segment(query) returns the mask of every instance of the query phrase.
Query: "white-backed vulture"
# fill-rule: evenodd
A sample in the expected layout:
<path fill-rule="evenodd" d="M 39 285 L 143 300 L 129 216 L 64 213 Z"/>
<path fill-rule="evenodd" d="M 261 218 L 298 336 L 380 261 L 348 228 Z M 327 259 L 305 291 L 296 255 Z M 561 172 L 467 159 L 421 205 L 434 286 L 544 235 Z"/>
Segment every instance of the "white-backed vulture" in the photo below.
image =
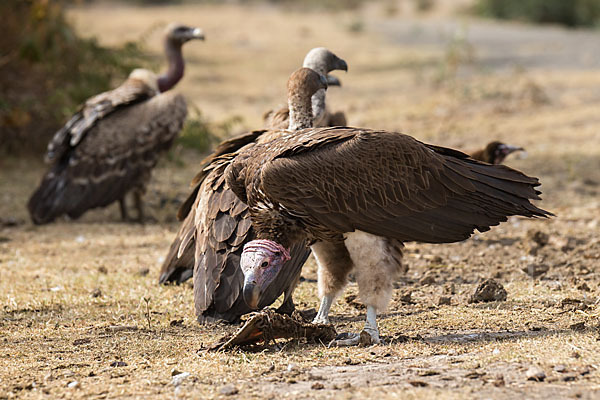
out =
<path fill-rule="evenodd" d="M 75 115 L 58 131 L 48 145 L 46 160 L 51 166 L 38 187 L 29 200 L 28 208 L 32 221 L 36 224 L 48 223 L 65 214 L 74 219 L 79 217 L 89 209 L 106 206 L 119 200 L 122 219 L 128 220 L 125 197 L 128 192 L 133 191 L 139 221 L 144 221 L 142 194 L 160 154 L 169 148 L 185 121 L 187 109 L 183 96 L 168 92 L 184 75 L 183 44 L 193 39 L 205 39 L 201 29 L 171 23 L 165 33 L 165 50 L 168 61 L 168 71 L 158 76 L 149 70 L 135 69 L 121 86 L 88 99 Z"/>
<path fill-rule="evenodd" d="M 346 127 L 310 128 L 311 105 L 308 96 L 293 92 L 298 84 L 290 86 L 290 123 L 303 130 L 282 134 L 271 142 L 244 148 L 232 156 L 225 172 L 227 184 L 249 208 L 256 239 L 245 245 L 239 262 L 244 274 L 243 297 L 251 308 L 260 307 L 261 294 L 279 274 L 288 275 L 285 263 L 290 257 L 289 250 L 299 243 L 309 242 L 318 264 L 318 283 L 321 302 L 315 323 L 328 323 L 330 305 L 346 284 L 348 273 L 354 271 L 361 299 L 367 306 L 366 324 L 361 334 L 337 341 L 338 345 L 380 342 L 376 319 L 377 312 L 385 309 L 389 302 L 397 274 L 401 270 L 400 251 L 403 242 L 449 243 L 467 239 L 477 230 L 483 233 L 513 215 L 529 217 L 546 217 L 552 214 L 533 205 L 530 200 L 539 198 L 539 180 L 507 167 L 479 162 L 456 150 L 426 144 L 406 135 L 388 131 Z M 316 79 L 309 72 L 304 79 Z M 297 79 L 297 71 L 290 79 Z"/>

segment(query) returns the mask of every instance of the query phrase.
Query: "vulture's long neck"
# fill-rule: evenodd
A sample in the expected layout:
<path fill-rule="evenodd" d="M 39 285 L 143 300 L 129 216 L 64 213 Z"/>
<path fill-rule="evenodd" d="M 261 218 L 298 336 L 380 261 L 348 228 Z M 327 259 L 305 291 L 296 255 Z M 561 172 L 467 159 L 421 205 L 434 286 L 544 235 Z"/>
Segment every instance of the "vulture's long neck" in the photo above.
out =
<path fill-rule="evenodd" d="M 294 95 L 289 97 L 288 103 L 289 111 L 289 130 L 294 131 L 313 127 L 313 110 L 310 96 L 307 98 L 301 95 Z"/>
<path fill-rule="evenodd" d="M 165 51 L 168 62 L 168 69 L 166 73 L 160 75 L 158 79 L 158 87 L 161 93 L 167 91 L 176 85 L 183 76 L 184 72 L 184 62 L 182 52 L 182 45 L 167 39 L 165 42 Z"/>
<path fill-rule="evenodd" d="M 311 101 L 312 107 L 313 121 L 319 121 L 323 116 L 325 112 L 326 104 L 326 89 L 319 89 L 312 97 Z"/>

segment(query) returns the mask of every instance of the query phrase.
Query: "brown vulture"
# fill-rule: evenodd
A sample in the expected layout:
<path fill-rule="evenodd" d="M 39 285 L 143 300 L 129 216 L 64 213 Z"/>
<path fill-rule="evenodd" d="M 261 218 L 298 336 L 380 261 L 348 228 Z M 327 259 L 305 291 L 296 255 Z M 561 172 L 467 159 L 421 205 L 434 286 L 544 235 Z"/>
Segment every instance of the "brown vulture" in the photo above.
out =
<path fill-rule="evenodd" d="M 489 163 L 490 164 L 501 164 L 507 156 L 517 151 L 524 151 L 523 147 L 517 147 L 505 144 L 501 142 L 497 141 L 492 141 L 484 148 L 471 153 L 470 155 L 473 159 Z"/>
<path fill-rule="evenodd" d="M 195 214 L 193 206 L 204 178 L 209 175 L 204 169 L 208 167 L 212 171 L 211 176 L 215 176 L 220 171 L 211 169 L 211 162 L 221 155 L 237 151 L 242 147 L 258 140 L 263 141 L 269 140 L 268 136 L 260 137 L 264 131 L 255 131 L 237 136 L 221 143 L 214 152 L 202 161 L 200 167 L 200 172 L 191 184 L 194 189 L 179 210 L 177 216 L 182 224 L 162 264 L 159 276 L 159 285 L 173 282 L 179 284 L 192 277 L 194 265 L 195 239 Z M 327 74 L 334 70 L 347 70 L 347 63 L 325 48 L 320 47 L 312 49 L 308 52 L 303 62 L 303 66 L 309 68 L 327 77 L 328 85 L 340 86 L 339 79 Z M 320 90 L 312 96 L 312 101 L 315 126 L 333 126 L 326 123 L 331 122 L 339 122 L 339 125 L 345 125 L 345 116 L 343 112 L 330 113 L 326 107 L 325 90 Z M 263 117 L 266 129 L 285 129 L 289 127 L 288 108 L 283 108 L 277 111 L 267 111 Z M 243 218 L 245 214 L 235 218 L 239 223 Z M 181 247 L 182 242 L 187 244 Z M 233 315 L 226 319 L 232 319 Z"/>
<path fill-rule="evenodd" d="M 178 217 L 184 220 L 161 269 L 160 284 L 170 281 L 181 282 L 192 276 L 195 258 L 196 268 L 194 283 L 196 313 L 201 323 L 217 320 L 236 321 L 241 315 L 253 311 L 245 303 L 241 295 L 243 275 L 239 267 L 239 258 L 244 244 L 254 238 L 247 208 L 226 186 L 223 173 L 231 159 L 222 156 L 244 147 L 267 142 L 287 131 L 277 130 L 268 135 L 263 131 L 256 131 L 239 136 L 224 142 L 202 163 L 202 169 L 193 182 L 194 190 L 179 210 Z M 299 278 L 302 265 L 310 253 L 306 245 L 300 245 L 292 252 L 293 258 L 289 265 L 296 273 L 275 282 L 259 301 L 262 307 L 270 305 L 285 291 L 286 296 L 280 312 L 291 312 L 294 307 L 291 294 Z M 310 51 L 303 62 L 322 76 L 333 70 L 347 70 L 347 63 L 323 47 Z M 312 97 L 311 106 L 315 116 L 321 116 L 328 113 L 325 108 L 325 90 L 319 90 Z M 281 119 L 275 128 L 294 130 L 287 119 Z M 331 76 L 326 81 L 336 83 Z"/>
<path fill-rule="evenodd" d="M 299 243 L 309 242 L 318 264 L 318 282 L 321 304 L 314 323 L 328 323 L 329 306 L 345 285 L 349 271 L 354 271 L 361 298 L 367 307 L 366 325 L 361 334 L 337 341 L 338 345 L 380 342 L 376 319 L 377 312 L 387 308 L 393 289 L 393 284 L 400 268 L 402 242 L 450 243 L 467 239 L 477 230 L 483 233 L 513 215 L 529 217 L 548 217 L 550 213 L 533 205 L 530 200 L 539 199 L 538 180 L 508 167 L 480 162 L 459 151 L 426 144 L 404 134 L 380 130 L 345 127 L 310 128 L 311 106 L 306 94 L 293 93 L 293 85 L 290 89 L 290 123 L 303 130 L 282 134 L 271 142 L 243 148 L 233 156 L 225 172 L 227 184 L 249 208 L 256 239 L 245 244 L 240 260 L 240 267 L 244 274 L 243 298 L 251 308 L 260 308 L 261 293 L 280 275 L 290 274 L 285 263 Z M 307 73 L 305 79 L 316 79 Z"/>
<path fill-rule="evenodd" d="M 185 121 L 187 109 L 183 96 L 168 92 L 184 75 L 183 44 L 194 39 L 205 39 L 201 29 L 172 23 L 165 32 L 165 50 L 168 61 L 168 71 L 158 76 L 149 70 L 135 69 L 121 86 L 88 99 L 74 116 L 55 135 L 48 145 L 46 160 L 51 166 L 38 187 L 29 200 L 28 207 L 32 221 L 36 224 L 48 223 L 64 214 L 74 219 L 79 217 L 89 209 L 107 206 L 116 201 L 120 202 L 121 215 L 124 220 L 128 219 L 125 196 L 129 191 L 133 192 L 139 220 L 143 222 L 142 194 L 160 154 L 169 148 Z"/>

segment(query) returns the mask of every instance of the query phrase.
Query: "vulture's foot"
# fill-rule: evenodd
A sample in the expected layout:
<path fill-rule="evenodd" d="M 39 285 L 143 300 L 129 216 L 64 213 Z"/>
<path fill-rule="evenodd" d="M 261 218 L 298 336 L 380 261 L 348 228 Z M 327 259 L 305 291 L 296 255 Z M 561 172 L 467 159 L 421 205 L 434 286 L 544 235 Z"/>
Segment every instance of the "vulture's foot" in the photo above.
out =
<path fill-rule="evenodd" d="M 338 335 L 333 341 L 329 343 L 328 347 L 337 347 L 360 346 L 364 347 L 376 344 L 383 344 L 378 331 L 367 328 L 364 328 L 359 334 L 355 333 L 343 333 Z"/>
<path fill-rule="evenodd" d="M 312 323 L 315 324 L 330 324 L 329 318 L 326 315 L 325 317 L 319 314 L 317 314 L 313 320 Z"/>
<path fill-rule="evenodd" d="M 276 312 L 280 314 L 284 314 L 290 316 L 291 316 L 295 309 L 295 306 L 293 301 L 291 297 L 290 297 L 284 301 L 279 308 L 276 309 Z"/>

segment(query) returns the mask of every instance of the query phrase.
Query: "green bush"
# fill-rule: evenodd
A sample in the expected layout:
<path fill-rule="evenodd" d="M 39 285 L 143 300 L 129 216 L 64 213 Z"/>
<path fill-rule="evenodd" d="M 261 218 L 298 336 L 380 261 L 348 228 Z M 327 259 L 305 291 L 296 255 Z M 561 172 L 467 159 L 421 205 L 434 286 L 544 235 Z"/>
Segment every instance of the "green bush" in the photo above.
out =
<path fill-rule="evenodd" d="M 590 27 L 597 26 L 600 21 L 600 0 L 479 0 L 476 7 L 476 11 L 481 15 L 503 19 L 519 20 L 537 23 L 556 23 L 565 25 L 571 27 Z"/>
<path fill-rule="evenodd" d="M 41 0 L 1 0 L 0 13 L 3 17 L 3 22 L 0 26 L 0 151 L 8 153 L 38 153 L 43 151 L 49 139 L 82 102 L 93 95 L 110 89 L 114 83 L 125 78 L 131 70 L 142 65 L 148 61 L 137 43 L 133 43 L 117 48 L 106 48 L 99 45 L 95 39 L 81 39 L 64 18 L 62 2 Z"/>

